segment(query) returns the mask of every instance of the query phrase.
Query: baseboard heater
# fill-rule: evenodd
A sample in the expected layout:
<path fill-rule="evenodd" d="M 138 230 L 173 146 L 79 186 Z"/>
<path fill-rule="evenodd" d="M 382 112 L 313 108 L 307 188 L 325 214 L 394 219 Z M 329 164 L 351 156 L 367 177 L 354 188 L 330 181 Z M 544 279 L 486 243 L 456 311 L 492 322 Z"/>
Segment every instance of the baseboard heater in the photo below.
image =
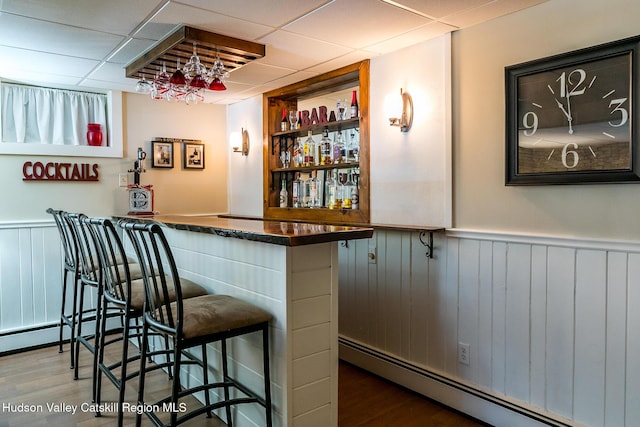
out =
<path fill-rule="evenodd" d="M 425 396 L 491 425 L 500 426 L 533 426 L 548 425 L 562 427 L 574 426 L 579 425 L 569 420 L 561 419 L 535 410 L 476 388 L 470 385 L 447 376 L 415 365 L 404 360 L 340 335 L 339 340 L 339 358 L 353 364 Z"/>

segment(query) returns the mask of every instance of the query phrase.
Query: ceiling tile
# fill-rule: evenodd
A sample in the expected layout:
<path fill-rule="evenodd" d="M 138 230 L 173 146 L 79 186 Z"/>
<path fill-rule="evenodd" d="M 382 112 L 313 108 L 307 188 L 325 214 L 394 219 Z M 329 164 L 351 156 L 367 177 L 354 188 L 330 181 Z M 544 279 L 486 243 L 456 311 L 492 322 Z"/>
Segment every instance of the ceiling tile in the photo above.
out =
<path fill-rule="evenodd" d="M 0 17 L 0 45 L 20 48 L 43 52 L 55 53 L 63 55 L 96 59 L 102 59 L 124 40 L 124 37 L 60 24 L 53 23 L 2 13 Z M 23 28 L 29 28 L 29 37 L 24 37 Z"/>
<path fill-rule="evenodd" d="M 334 2 L 284 27 L 286 30 L 313 38 L 320 39 L 337 44 L 357 48 L 363 48 L 367 46 L 380 43 L 387 39 L 411 30 L 426 24 L 432 20 L 379 1 L 363 0 L 335 0 Z"/>
<path fill-rule="evenodd" d="M 432 18 L 437 19 L 467 10 L 475 8 L 494 1 L 495 0 L 431 0 L 427 1 L 423 0 L 381 0 L 392 4 L 395 3 L 402 7 L 405 7 L 426 15 Z"/>
<path fill-rule="evenodd" d="M 367 50 L 382 54 L 388 53 L 431 39 L 456 30 L 458 28 L 446 24 L 435 21 L 417 29 L 393 38 L 387 40 L 381 43 L 367 47 Z"/>
<path fill-rule="evenodd" d="M 293 33 L 287 31 L 279 30 L 259 40 L 259 42 L 265 44 L 267 47 L 266 55 L 259 62 L 270 65 L 274 65 L 297 70 L 308 68 L 320 62 L 324 62 L 343 55 L 351 51 L 351 49 L 341 46 L 306 37 Z"/>
<path fill-rule="evenodd" d="M 163 37 L 170 32 L 177 26 L 183 24 L 204 30 L 220 34 L 252 41 L 272 31 L 273 27 L 268 26 L 230 17 L 202 9 L 174 3 L 170 3 L 148 24 L 136 36 L 149 38 L 153 32 L 149 29 L 156 31 L 159 24 L 169 29 L 159 39 Z"/>
<path fill-rule="evenodd" d="M 254 61 L 242 67 L 231 72 L 228 81 L 232 82 L 236 81 L 251 85 L 258 84 L 264 84 L 271 81 L 293 73 L 295 70 L 262 64 Z"/>
<path fill-rule="evenodd" d="M 353 64 L 357 62 L 377 56 L 377 54 L 368 51 L 362 50 L 357 50 L 345 55 L 330 61 L 317 65 L 306 70 L 305 71 L 311 72 L 317 74 L 328 72 L 345 66 Z"/>
<path fill-rule="evenodd" d="M 108 32 L 114 34 L 127 35 L 159 4 L 164 2 L 160 0 L 111 0 L 107 1 L 95 0 L 1 0 L 0 5 L 0 10 L 46 21 Z"/>
<path fill-rule="evenodd" d="M 142 53 L 149 49 L 156 41 L 145 39 L 141 39 L 133 38 L 123 47 L 114 55 L 108 59 L 110 63 L 111 62 L 119 63 L 124 65 L 128 64 L 138 57 Z"/>
<path fill-rule="evenodd" d="M 222 2 L 213 2 L 210 0 L 182 0 L 183 3 L 223 14 L 229 16 L 252 22 L 258 22 L 275 27 L 279 27 L 300 17 L 326 4 L 331 3 L 331 0 L 280 0 L 276 2 L 272 0 L 238 0 Z"/>
<path fill-rule="evenodd" d="M 0 58 L 11 58 L 11 61 L 0 61 L 0 76 L 6 76 L 15 71 L 40 73 L 54 75 L 65 75 L 79 78 L 83 77 L 99 64 L 100 61 L 52 54 L 0 46 Z"/>
<path fill-rule="evenodd" d="M 462 12 L 445 17 L 442 21 L 462 28 L 471 26 L 494 18 L 512 13 L 547 1 L 548 0 L 497 0 L 475 9 Z"/>

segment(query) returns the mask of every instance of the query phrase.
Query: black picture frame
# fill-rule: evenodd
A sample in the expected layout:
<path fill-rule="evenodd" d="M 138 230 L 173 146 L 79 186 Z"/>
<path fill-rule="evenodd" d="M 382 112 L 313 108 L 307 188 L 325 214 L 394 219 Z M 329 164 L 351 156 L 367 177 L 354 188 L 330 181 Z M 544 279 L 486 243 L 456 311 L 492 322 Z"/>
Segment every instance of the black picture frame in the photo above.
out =
<path fill-rule="evenodd" d="M 638 78 L 640 55 L 640 36 L 621 40 L 510 66 L 505 67 L 506 131 L 505 168 L 505 185 L 536 185 L 640 182 L 640 151 L 638 147 L 638 120 L 635 116 L 638 109 Z M 590 115 L 602 114 L 603 106 L 595 106 L 597 99 L 595 92 L 584 91 L 580 94 L 577 89 L 605 86 L 605 82 L 614 88 L 601 97 L 603 105 L 607 104 L 611 112 L 616 112 L 609 121 L 587 124 L 593 127 L 607 125 L 619 133 L 593 131 L 601 140 L 594 139 L 597 147 L 617 147 L 609 150 L 611 154 L 598 157 L 597 152 L 587 141 L 579 144 L 564 142 L 587 131 L 571 124 Z M 526 111 L 542 109 L 542 103 L 530 102 L 537 94 L 547 94 L 545 108 L 555 109 L 560 120 L 565 120 L 565 131 L 551 126 L 541 131 L 554 131 L 557 138 L 538 137 L 535 142 L 531 143 L 540 123 L 536 114 Z M 564 83 L 566 98 L 561 97 L 548 82 L 550 76 L 557 76 L 558 85 Z M 615 85 L 626 87 L 628 80 L 628 99 L 625 90 L 620 90 L 620 99 L 604 98 L 611 93 L 616 93 Z M 569 70 L 581 71 L 571 79 Z M 547 160 L 542 156 L 545 142 Z M 570 112 L 572 99 L 576 112 Z M 623 111 L 615 111 L 616 107 L 627 112 L 623 120 Z M 595 71 L 614 70 L 608 74 Z M 577 95 L 585 93 L 590 96 L 581 98 Z M 592 70 L 596 81 L 587 70 Z M 585 81 L 581 86 L 577 85 L 578 81 Z M 540 141 L 540 146 L 533 146 Z M 576 167 L 583 158 L 583 163 Z"/>
<path fill-rule="evenodd" d="M 182 148 L 183 168 L 188 169 L 203 170 L 205 167 L 205 148 L 204 144 L 200 143 L 190 142 L 182 142 Z"/>
<path fill-rule="evenodd" d="M 174 168 L 174 157 L 173 142 L 159 141 L 155 140 L 151 142 L 151 147 L 152 157 L 151 164 L 152 168 L 169 169 Z"/>

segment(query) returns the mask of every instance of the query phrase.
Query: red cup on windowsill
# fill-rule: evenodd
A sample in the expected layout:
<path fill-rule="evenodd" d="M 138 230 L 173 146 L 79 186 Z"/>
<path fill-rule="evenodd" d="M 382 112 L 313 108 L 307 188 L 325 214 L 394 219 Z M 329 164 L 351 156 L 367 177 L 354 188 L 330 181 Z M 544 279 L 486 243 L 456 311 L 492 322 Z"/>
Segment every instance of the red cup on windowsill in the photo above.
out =
<path fill-rule="evenodd" d="M 87 138 L 87 142 L 89 146 L 102 146 L 103 136 L 101 128 L 101 124 L 95 123 L 89 123 L 88 125 Z"/>

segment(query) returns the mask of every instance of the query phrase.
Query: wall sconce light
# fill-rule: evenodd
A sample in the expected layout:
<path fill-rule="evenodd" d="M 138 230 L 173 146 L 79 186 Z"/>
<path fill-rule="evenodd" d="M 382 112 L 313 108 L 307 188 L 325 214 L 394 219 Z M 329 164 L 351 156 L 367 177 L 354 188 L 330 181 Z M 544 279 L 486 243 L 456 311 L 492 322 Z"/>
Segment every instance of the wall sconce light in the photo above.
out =
<path fill-rule="evenodd" d="M 388 96 L 385 101 L 385 105 L 386 115 L 389 119 L 390 126 L 395 126 L 400 127 L 401 132 L 408 132 L 412 125 L 413 117 L 413 102 L 411 96 L 401 88 L 399 97 L 395 95 Z"/>
<path fill-rule="evenodd" d="M 242 128 L 241 135 L 241 147 L 239 146 L 234 146 L 233 148 L 233 152 L 236 153 L 241 153 L 242 156 L 248 156 L 250 147 L 250 143 L 248 131 Z"/>

